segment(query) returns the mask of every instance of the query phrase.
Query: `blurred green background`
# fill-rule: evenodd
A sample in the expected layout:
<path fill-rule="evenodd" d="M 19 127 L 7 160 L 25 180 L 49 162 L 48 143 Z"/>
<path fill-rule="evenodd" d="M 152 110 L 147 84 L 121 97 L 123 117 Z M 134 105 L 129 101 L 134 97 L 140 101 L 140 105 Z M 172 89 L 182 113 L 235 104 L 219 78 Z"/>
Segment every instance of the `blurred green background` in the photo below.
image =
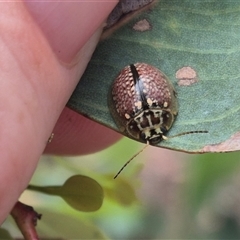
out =
<path fill-rule="evenodd" d="M 240 209 L 239 205 L 240 195 L 240 175 L 239 152 L 230 153 L 193 155 L 156 148 L 150 146 L 127 166 L 117 179 L 113 179 L 114 175 L 130 157 L 144 146 L 129 139 L 124 138 L 110 148 L 95 154 L 79 157 L 60 157 L 44 156 L 39 163 L 38 168 L 32 179 L 31 184 L 43 186 L 54 185 L 61 185 L 72 175 L 80 174 L 88 176 L 98 181 L 104 190 L 105 196 L 102 207 L 98 211 L 89 213 L 76 211 L 69 206 L 59 197 L 50 196 L 28 190 L 24 192 L 20 200 L 26 204 L 33 206 L 36 211 L 43 214 L 42 220 L 38 222 L 37 229 L 41 238 L 48 239 L 164 239 L 169 238 L 174 239 L 240 239 Z M 13 238 L 20 238 L 21 235 L 10 216 L 1 227 L 8 230 Z"/>

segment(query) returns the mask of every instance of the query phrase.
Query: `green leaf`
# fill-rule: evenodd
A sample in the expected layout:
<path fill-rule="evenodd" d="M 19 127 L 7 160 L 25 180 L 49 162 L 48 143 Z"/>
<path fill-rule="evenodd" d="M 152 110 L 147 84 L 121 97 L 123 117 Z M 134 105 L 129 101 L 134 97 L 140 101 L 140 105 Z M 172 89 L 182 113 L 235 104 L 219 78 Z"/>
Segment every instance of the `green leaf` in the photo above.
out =
<path fill-rule="evenodd" d="M 28 187 L 29 190 L 33 190 L 52 195 L 60 196 L 73 208 L 79 211 L 89 212 L 98 210 L 102 205 L 104 196 L 102 187 L 95 180 L 88 177 L 79 175 L 71 176 L 62 186 L 50 186 L 42 187 L 30 185 Z"/>
<path fill-rule="evenodd" d="M 182 1 L 164 0 L 157 1 L 144 11 L 139 14 L 133 14 L 131 20 L 115 31 L 110 30 L 104 34 L 112 35 L 100 42 L 85 73 L 68 103 L 69 107 L 90 118 L 117 131 L 120 131 L 111 117 L 108 106 L 108 96 L 111 85 L 119 71 L 128 64 L 138 62 L 146 62 L 159 68 L 170 78 L 178 94 L 179 106 L 179 113 L 176 120 L 168 134 L 170 136 L 187 131 L 208 130 L 208 134 L 191 134 L 174 138 L 160 142 L 158 146 L 182 151 L 193 152 L 222 151 L 230 151 L 240 149 L 234 137 L 240 129 L 240 76 L 239 72 L 240 60 L 240 33 L 239 29 L 240 23 L 240 1 L 217 0 L 205 1 Z M 177 70 L 187 66 L 191 67 L 197 74 L 198 82 L 189 86 L 178 85 L 175 77 Z M 134 30 L 133 26 L 139 21 L 144 19 L 150 23 L 152 29 L 142 32 Z M 230 139 L 233 140 L 223 145 L 217 145 Z"/>

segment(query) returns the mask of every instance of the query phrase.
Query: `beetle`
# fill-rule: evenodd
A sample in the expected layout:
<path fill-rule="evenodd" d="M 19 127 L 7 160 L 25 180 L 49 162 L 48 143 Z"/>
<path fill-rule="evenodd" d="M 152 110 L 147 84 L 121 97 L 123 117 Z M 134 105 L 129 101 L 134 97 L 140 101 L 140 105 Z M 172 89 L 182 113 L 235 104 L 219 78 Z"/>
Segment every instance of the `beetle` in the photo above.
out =
<path fill-rule="evenodd" d="M 180 133 L 174 136 L 166 137 L 166 134 L 172 126 L 178 114 L 178 104 L 176 91 L 170 81 L 164 73 L 155 67 L 145 63 L 135 63 L 127 66 L 122 69 L 116 78 L 111 88 L 110 101 L 110 107 L 112 115 L 121 132 L 125 133 L 129 137 L 147 144 L 144 148 L 127 161 L 115 176 L 115 179 L 125 167 L 141 152 L 149 145 L 155 145 L 164 140 L 183 135 L 195 133 L 206 133 L 209 131 L 192 131 Z"/>
<path fill-rule="evenodd" d="M 171 127 L 178 113 L 178 104 L 175 91 L 173 86 L 165 74 L 155 67 L 145 63 L 134 63 L 136 64 L 131 64 L 123 68 L 117 77 L 113 84 L 111 93 L 112 101 L 111 105 L 113 118 L 114 118 L 121 131 L 126 133 L 130 137 L 137 140 L 154 145 L 165 139 L 165 135 Z"/>

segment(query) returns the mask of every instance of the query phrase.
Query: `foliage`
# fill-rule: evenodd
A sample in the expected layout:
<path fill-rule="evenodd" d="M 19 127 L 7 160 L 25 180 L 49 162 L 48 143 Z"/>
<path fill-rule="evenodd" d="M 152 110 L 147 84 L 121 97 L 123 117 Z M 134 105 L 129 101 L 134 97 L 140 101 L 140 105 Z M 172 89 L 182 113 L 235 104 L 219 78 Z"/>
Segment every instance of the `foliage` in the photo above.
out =
<path fill-rule="evenodd" d="M 234 136 L 238 133 L 240 126 L 240 110 L 239 106 L 240 96 L 238 91 L 240 82 L 239 71 L 240 60 L 239 51 L 240 38 L 239 31 L 240 19 L 239 14 L 240 2 L 236 1 L 217 0 L 205 1 L 183 1 L 165 0 L 156 2 L 143 12 L 133 15 L 127 23 L 105 33 L 106 37 L 100 42 L 91 60 L 85 73 L 70 100 L 68 106 L 90 118 L 115 130 L 119 131 L 110 114 L 108 107 L 108 97 L 111 85 L 119 71 L 128 64 L 138 62 L 145 62 L 160 68 L 172 81 L 178 94 L 179 106 L 179 114 L 176 121 L 169 133 L 169 136 L 188 131 L 207 130 L 209 134 L 192 134 L 183 136 L 166 141 L 162 141 L 158 146 L 189 152 L 228 151 L 240 149 L 239 143 L 232 143 L 222 147 L 217 145 L 232 137 L 234 142 Z M 188 86 L 181 84 L 176 77 L 177 72 L 184 67 L 190 67 L 195 71 L 197 82 Z M 142 32 L 134 30 L 134 25 L 143 19 L 150 23 L 151 29 Z M 239 141 L 238 137 L 235 141 Z"/>
<path fill-rule="evenodd" d="M 29 185 L 27 189 L 41 192 L 46 194 L 58 196 L 62 197 L 71 207 L 79 211 L 89 212 L 98 210 L 101 206 L 103 201 L 103 190 L 101 186 L 94 180 L 88 177 L 79 175 L 74 175 L 68 179 L 62 186 L 46 186 L 42 187 L 31 185 Z"/>

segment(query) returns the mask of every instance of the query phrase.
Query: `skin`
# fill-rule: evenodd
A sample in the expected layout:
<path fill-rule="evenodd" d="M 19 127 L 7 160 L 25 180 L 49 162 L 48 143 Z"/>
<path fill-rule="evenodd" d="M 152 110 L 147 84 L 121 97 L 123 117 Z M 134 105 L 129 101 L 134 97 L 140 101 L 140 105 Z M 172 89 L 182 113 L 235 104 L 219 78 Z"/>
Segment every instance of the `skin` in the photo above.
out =
<path fill-rule="evenodd" d="M 1 166 L 0 171 L 0 224 L 4 220 L 19 197 L 28 184 L 39 160 L 43 152 L 54 154 L 84 154 L 96 152 L 109 146 L 119 139 L 120 135 L 79 115 L 64 107 L 79 80 L 98 42 L 102 29 L 103 23 L 117 2 L 113 0 L 104 2 L 95 0 L 94 3 L 90 1 L 62 2 L 23 2 L 17 1 L 1 3 L 0 28 L 0 79 L 1 87 L 0 114 L 1 118 L 0 137 Z M 47 140 L 53 131 L 55 135 L 51 143 L 46 146 Z M 101 138 L 100 142 L 95 140 Z"/>

